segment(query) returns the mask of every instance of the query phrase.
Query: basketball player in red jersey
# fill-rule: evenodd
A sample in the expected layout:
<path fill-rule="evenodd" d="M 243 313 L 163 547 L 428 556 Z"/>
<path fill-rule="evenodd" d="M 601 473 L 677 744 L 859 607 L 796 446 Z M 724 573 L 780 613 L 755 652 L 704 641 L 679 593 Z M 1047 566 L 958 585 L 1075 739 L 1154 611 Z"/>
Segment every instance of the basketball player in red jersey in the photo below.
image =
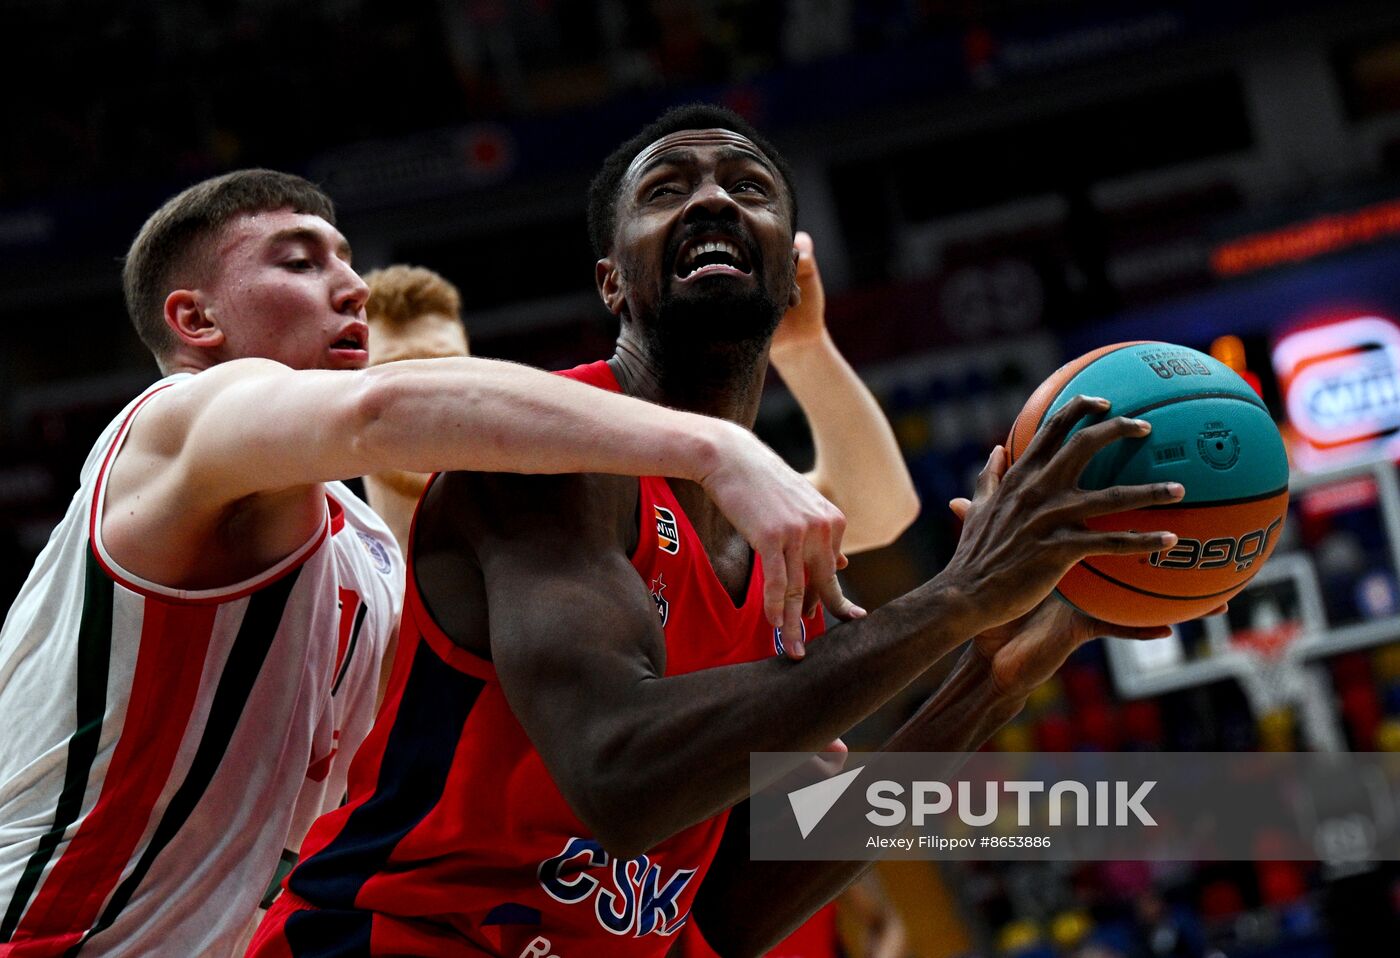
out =
<path fill-rule="evenodd" d="M 840 625 L 797 665 L 780 654 L 799 634 L 770 628 L 757 608 L 766 568 L 691 482 L 584 475 L 541 477 L 449 473 L 429 486 L 416 519 L 403 635 L 384 708 L 351 770 L 349 803 L 318 821 L 249 954 L 258 956 L 361 955 L 653 956 L 665 954 L 692 920 L 721 954 L 753 954 L 772 944 L 855 878 L 861 863 L 749 863 L 741 820 L 728 811 L 747 797 L 751 751 L 817 751 L 885 702 L 941 655 L 977 637 L 944 686 L 892 744 L 909 748 L 971 749 L 1009 719 L 1074 648 L 1105 626 L 1066 613 L 1046 597 L 1069 566 L 1087 554 L 1149 552 L 1175 540 L 1169 533 L 1099 534 L 1082 527 L 1085 516 L 1175 500 L 1183 490 L 1166 484 L 1084 493 L 1075 480 L 1093 454 L 1118 438 L 1144 436 L 1148 425 L 1119 417 L 1089 426 L 1060 448 L 1074 421 L 1107 411 L 1107 402 L 1079 396 L 1051 420 L 1012 469 L 998 448 L 982 472 L 956 555 L 941 575 L 867 617 Z M 700 106 L 670 113 L 614 152 L 595 181 L 590 206 L 600 296 L 622 323 L 615 356 L 568 374 L 592 385 L 751 425 L 756 416 L 771 334 L 795 295 L 794 196 L 782 159 L 746 123 L 726 111 Z M 809 637 L 823 628 L 819 615 L 804 619 Z"/>
<path fill-rule="evenodd" d="M 731 424 L 609 395 L 524 367 L 474 358 L 423 360 L 366 370 L 365 286 L 326 196 L 301 178 L 253 169 L 206 181 L 173 198 L 148 220 L 133 243 L 124 273 L 129 312 L 166 377 L 145 391 L 104 431 L 82 471 L 78 492 L 0 628 L 0 819 L 0 953 L 10 958 L 63 955 L 217 956 L 243 951 L 263 891 L 319 813 L 340 804 L 348 761 L 372 722 L 379 665 L 398 625 L 403 565 L 387 528 L 335 479 L 393 468 L 661 472 L 698 480 L 800 591 L 804 577 L 843 604 L 834 584 L 842 524 L 839 512 L 752 436 Z M 764 596 L 773 623 L 783 622 L 786 583 Z"/>
<path fill-rule="evenodd" d="M 849 555 L 886 544 L 904 530 L 917 514 L 918 500 L 894 436 L 875 399 L 838 352 L 826 328 L 824 290 L 810 235 L 799 231 L 794 244 L 799 254 L 796 275 L 801 300 L 788 308 L 774 336 L 770 356 L 807 418 L 819 453 L 809 479 L 847 514 L 844 551 Z M 399 264 L 364 274 L 372 292 L 367 311 L 372 335 L 369 354 L 371 364 L 431 356 L 468 355 L 458 290 L 443 277 L 424 268 Z M 397 470 L 391 474 L 364 478 L 368 501 L 390 527 L 405 552 L 409 549 L 409 528 L 416 504 L 431 477 Z M 894 957 L 902 949 L 902 923 L 872 874 L 865 885 L 856 884 L 841 898 L 843 908 L 861 918 L 880 954 Z M 779 946 L 774 957 L 836 958 L 839 952 L 834 901 Z M 692 938 L 693 950 L 707 955 L 702 942 Z M 864 495 L 871 487 L 883 490 L 879 497 Z"/>

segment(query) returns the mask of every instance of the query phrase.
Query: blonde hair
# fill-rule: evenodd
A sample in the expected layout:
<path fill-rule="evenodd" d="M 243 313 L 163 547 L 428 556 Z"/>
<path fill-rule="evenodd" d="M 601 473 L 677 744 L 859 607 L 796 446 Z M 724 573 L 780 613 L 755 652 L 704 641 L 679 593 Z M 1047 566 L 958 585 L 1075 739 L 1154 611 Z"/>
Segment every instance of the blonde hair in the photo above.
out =
<path fill-rule="evenodd" d="M 461 297 L 457 287 L 434 271 L 421 267 L 402 265 L 394 265 L 368 272 L 363 278 L 370 288 L 371 294 L 366 309 L 370 324 L 382 322 L 393 327 L 409 326 L 426 313 L 436 313 L 445 315 L 460 321 Z"/>

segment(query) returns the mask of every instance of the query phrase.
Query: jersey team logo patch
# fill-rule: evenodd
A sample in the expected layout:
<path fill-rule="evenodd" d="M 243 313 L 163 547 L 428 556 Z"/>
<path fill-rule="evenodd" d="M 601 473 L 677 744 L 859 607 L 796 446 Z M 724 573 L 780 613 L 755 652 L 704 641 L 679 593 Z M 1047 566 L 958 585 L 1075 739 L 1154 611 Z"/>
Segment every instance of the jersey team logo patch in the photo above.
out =
<path fill-rule="evenodd" d="M 667 625 L 669 617 L 669 602 L 663 594 L 667 586 L 661 573 L 656 578 L 651 580 L 650 591 L 658 612 L 663 628 Z"/>
<path fill-rule="evenodd" d="M 786 647 L 783 641 L 781 628 L 773 628 L 773 635 L 774 646 L 776 655 L 781 656 L 786 653 Z M 807 636 L 805 622 L 800 622 L 800 637 L 805 644 Z"/>
<path fill-rule="evenodd" d="M 661 550 L 670 554 L 678 554 L 680 545 L 676 518 L 671 511 L 658 505 L 654 505 L 654 510 L 658 540 L 658 546 Z"/>
<path fill-rule="evenodd" d="M 389 555 L 383 543 L 365 532 L 356 530 L 356 535 L 379 573 L 387 575 L 392 570 Z"/>

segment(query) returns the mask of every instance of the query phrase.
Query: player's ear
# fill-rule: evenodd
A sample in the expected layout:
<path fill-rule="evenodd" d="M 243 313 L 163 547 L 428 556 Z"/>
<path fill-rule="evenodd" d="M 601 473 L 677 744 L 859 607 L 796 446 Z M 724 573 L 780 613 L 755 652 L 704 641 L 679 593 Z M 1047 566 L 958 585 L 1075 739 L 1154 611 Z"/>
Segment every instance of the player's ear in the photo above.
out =
<path fill-rule="evenodd" d="M 620 316 L 624 308 L 625 300 L 620 267 L 609 258 L 602 258 L 595 265 L 595 282 L 600 296 L 605 306 L 613 315 Z"/>
<path fill-rule="evenodd" d="M 224 333 L 197 290 L 177 289 L 168 294 L 164 304 L 164 318 L 167 325 L 182 343 L 198 348 L 213 348 L 222 345 L 225 339 Z"/>

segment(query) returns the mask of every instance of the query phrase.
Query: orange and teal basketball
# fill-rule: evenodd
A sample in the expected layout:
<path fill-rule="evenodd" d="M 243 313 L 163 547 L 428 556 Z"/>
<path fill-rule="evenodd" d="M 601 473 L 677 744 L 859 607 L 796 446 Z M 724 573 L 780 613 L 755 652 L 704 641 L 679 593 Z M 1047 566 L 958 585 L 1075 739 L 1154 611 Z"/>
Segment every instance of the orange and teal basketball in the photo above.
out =
<path fill-rule="evenodd" d="M 1282 438 L 1263 401 L 1238 374 L 1210 356 L 1185 347 L 1159 342 L 1129 342 L 1098 348 L 1061 367 L 1038 387 L 1018 416 L 1008 439 L 1009 458 L 1013 463 L 1048 417 L 1077 394 L 1106 397 L 1112 404 L 1108 415 L 1145 419 L 1153 425 L 1149 437 L 1116 441 L 1093 458 L 1080 479 L 1085 490 L 1168 481 L 1180 481 L 1187 493 L 1179 503 L 1094 518 L 1087 525 L 1099 530 L 1172 531 L 1181 538 L 1175 547 L 1148 555 L 1092 556 L 1074 566 L 1059 583 L 1056 594 L 1083 612 L 1111 623 L 1133 626 L 1164 625 L 1198 617 L 1237 594 L 1264 564 L 1278 542 L 1288 504 L 1288 462 Z M 1085 418 L 1074 431 L 1096 422 Z"/>

